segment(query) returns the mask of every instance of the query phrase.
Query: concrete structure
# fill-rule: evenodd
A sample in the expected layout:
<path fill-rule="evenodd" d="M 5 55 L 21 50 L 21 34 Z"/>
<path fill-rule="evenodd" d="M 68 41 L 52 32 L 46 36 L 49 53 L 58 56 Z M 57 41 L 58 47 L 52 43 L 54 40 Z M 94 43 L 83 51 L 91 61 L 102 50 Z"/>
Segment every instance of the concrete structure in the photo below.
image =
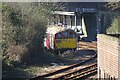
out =
<path fill-rule="evenodd" d="M 98 51 L 98 77 L 99 79 L 102 78 L 102 80 L 108 78 L 110 78 L 107 80 L 111 80 L 111 78 L 113 79 L 117 79 L 119 78 L 120 80 L 120 51 L 119 53 L 120 49 L 120 44 L 119 37 L 120 35 L 108 35 L 100 34 L 96 37 L 98 38 L 97 41 L 98 45 L 97 43 L 98 47 L 97 45 Z"/>
<path fill-rule="evenodd" d="M 87 35 L 87 37 L 85 37 L 85 40 L 90 41 L 96 40 L 96 37 L 97 33 L 105 33 L 106 29 L 106 27 L 105 27 L 107 23 L 106 21 L 110 22 L 109 21 L 109 19 L 108 20 L 109 17 L 106 18 L 106 15 L 110 14 L 109 13 L 107 14 L 105 13 L 109 11 L 108 10 L 105 6 L 106 4 L 105 2 L 101 3 L 97 2 L 68 2 L 67 5 L 67 7 L 65 11 L 69 13 L 66 14 L 65 12 L 63 16 L 63 14 L 55 14 L 54 19 L 54 24 L 58 23 L 62 23 L 62 24 L 66 26 L 64 27 L 72 28 L 72 29 L 77 31 L 80 35 Z M 71 15 L 71 12 L 74 12 L 75 14 L 76 15 Z M 70 15 L 67 15 L 68 14 Z"/>
<path fill-rule="evenodd" d="M 81 30 L 85 27 L 83 35 L 86 35 L 87 34 L 87 35 L 88 36 L 83 39 L 87 41 L 92 41 L 96 40 L 96 36 L 98 32 L 99 34 L 101 31 L 99 27 L 102 27 L 100 26 L 101 22 L 102 21 L 98 21 L 101 19 L 101 13 L 99 12 L 104 11 L 105 12 L 109 10 L 105 7 L 106 3 L 107 2 L 101 2 L 103 3 L 97 2 L 69 2 L 68 5 L 67 11 L 69 11 L 76 12 L 79 16 L 78 20 L 80 18 L 79 22 L 80 20 L 81 22 L 80 26 L 83 26 L 81 27 L 82 29 Z M 84 21 L 85 22 L 82 22 L 82 18 Z M 86 30 L 86 34 L 85 33 L 85 28 Z M 77 26 L 79 26 L 78 24 Z M 86 25 L 83 25 L 84 24 Z"/>

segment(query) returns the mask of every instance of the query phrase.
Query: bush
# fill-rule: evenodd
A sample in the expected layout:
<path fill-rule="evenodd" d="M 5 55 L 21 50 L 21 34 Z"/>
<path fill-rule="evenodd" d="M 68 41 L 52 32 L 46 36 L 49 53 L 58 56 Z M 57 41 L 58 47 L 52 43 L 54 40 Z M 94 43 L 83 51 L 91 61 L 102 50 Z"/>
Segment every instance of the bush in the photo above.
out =
<path fill-rule="evenodd" d="M 120 34 L 118 22 L 118 18 L 114 18 L 111 25 L 110 26 L 107 30 L 107 34 Z"/>
<path fill-rule="evenodd" d="M 44 15 L 40 15 L 39 16 L 40 12 L 35 10 L 39 8 L 31 5 L 29 5 L 33 3 L 26 3 L 21 4 L 15 3 L 4 3 L 2 7 L 3 24 L 3 55 L 5 59 L 9 59 L 11 61 L 16 61 L 21 62 L 23 58 L 21 57 L 27 56 L 29 56 L 25 58 L 34 57 L 29 55 L 31 54 L 40 53 L 43 49 L 39 50 L 44 46 L 42 46 L 44 35 L 46 31 L 46 25 L 47 21 L 45 17 L 47 17 L 48 16 L 42 17 Z M 23 11 L 23 12 L 20 11 L 24 10 Z M 26 12 L 27 10 L 29 12 Z M 18 7 L 21 6 L 23 7 Z M 24 11 L 25 9 L 26 11 Z M 25 7 L 24 5 L 25 4 Z M 34 8 L 36 9 L 33 9 Z"/>
<path fill-rule="evenodd" d="M 15 3 L 9 2 L 11 3 L 3 3 L 2 6 L 2 10 L 3 30 L 2 37 L 3 41 L 2 45 L 3 49 L 3 53 L 4 59 L 8 59 L 10 61 L 15 61 L 22 62 L 29 61 L 31 59 L 35 59 L 35 56 L 40 55 L 43 51 L 43 43 L 44 35 L 46 31 L 46 26 L 49 18 L 51 17 L 52 11 L 58 8 L 62 8 L 63 7 L 55 3 Z M 56 7 L 59 6 L 61 7 Z"/>

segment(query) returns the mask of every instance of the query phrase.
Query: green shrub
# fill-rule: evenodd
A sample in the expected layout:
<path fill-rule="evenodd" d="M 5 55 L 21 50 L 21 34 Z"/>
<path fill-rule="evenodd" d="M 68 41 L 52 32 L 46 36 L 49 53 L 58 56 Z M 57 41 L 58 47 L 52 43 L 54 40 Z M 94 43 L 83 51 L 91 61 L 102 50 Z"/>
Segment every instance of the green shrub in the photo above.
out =
<path fill-rule="evenodd" d="M 52 15 L 52 11 L 54 10 L 61 9 L 59 8 L 63 9 L 61 5 L 62 4 L 56 3 L 36 3 L 38 2 L 32 3 L 22 3 L 10 2 L 6 2 L 2 3 L 2 20 L 3 22 L 2 31 L 3 43 L 2 41 L 3 55 L 4 59 L 11 61 L 16 61 L 20 62 L 25 61 L 29 61 L 36 58 L 34 57 L 36 56 L 43 55 L 39 53 L 43 53 L 43 43 L 44 35 L 46 31 L 46 27 L 49 19 Z"/>
<path fill-rule="evenodd" d="M 114 18 L 111 25 L 107 30 L 107 34 L 120 34 L 120 29 L 119 31 L 120 27 L 118 24 L 118 18 Z"/>

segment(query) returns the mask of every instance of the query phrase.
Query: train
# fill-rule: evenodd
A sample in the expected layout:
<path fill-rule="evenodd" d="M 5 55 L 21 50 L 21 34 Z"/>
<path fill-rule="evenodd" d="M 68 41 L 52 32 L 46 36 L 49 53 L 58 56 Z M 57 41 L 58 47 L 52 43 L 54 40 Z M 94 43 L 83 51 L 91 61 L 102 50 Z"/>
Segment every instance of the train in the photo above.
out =
<path fill-rule="evenodd" d="M 45 49 L 46 49 L 53 52 L 58 53 L 59 53 L 69 50 L 74 50 L 75 51 L 77 47 L 77 34 L 74 30 L 66 28 L 59 26 L 51 26 L 53 27 L 48 27 L 46 33 L 44 40 L 44 45 Z"/>

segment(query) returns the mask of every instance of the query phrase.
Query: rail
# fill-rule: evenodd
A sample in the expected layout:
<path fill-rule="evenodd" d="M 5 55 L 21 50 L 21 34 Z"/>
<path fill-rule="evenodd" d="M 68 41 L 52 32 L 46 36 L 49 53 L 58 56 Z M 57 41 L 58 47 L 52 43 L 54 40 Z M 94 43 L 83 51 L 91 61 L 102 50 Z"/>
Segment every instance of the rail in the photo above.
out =
<path fill-rule="evenodd" d="M 40 79 L 44 80 L 44 78 L 58 74 L 66 71 L 72 69 L 76 67 L 81 66 L 90 61 L 95 59 L 97 56 L 97 54 L 96 54 L 91 58 L 86 60 L 79 63 L 74 64 L 67 67 L 53 72 L 40 76 L 38 76 L 27 80 L 42 80 Z M 54 79 L 53 78 L 53 80 L 54 80 Z M 56 80 L 56 79 L 55 78 L 55 80 Z M 61 79 L 60 78 L 60 80 L 61 80 Z"/>

